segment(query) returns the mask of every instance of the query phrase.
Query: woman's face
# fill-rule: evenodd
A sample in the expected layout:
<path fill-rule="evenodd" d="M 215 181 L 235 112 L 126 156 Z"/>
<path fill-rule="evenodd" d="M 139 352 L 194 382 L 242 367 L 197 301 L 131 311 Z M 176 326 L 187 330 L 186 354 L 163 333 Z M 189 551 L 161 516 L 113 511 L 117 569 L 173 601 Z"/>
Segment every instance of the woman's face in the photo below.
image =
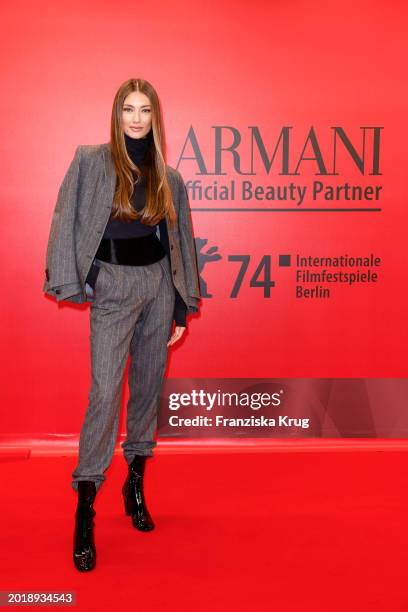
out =
<path fill-rule="evenodd" d="M 145 137 L 151 129 L 152 120 L 151 115 L 151 105 L 149 99 L 145 94 L 135 91 L 137 92 L 132 92 L 125 98 L 122 111 L 122 126 L 123 130 L 129 137 L 139 139 Z"/>

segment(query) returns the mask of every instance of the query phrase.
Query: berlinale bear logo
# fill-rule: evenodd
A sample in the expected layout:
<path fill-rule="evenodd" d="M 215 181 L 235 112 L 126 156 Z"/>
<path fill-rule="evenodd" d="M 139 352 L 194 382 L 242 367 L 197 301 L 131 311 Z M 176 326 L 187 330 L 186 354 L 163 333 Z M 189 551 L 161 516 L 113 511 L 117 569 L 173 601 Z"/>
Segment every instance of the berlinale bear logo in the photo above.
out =
<path fill-rule="evenodd" d="M 209 293 L 207 288 L 207 284 L 201 274 L 204 267 L 207 263 L 216 261 L 221 259 L 222 257 L 217 251 L 219 250 L 217 246 L 210 247 L 207 251 L 203 252 L 203 248 L 208 243 L 208 239 L 199 238 L 195 238 L 196 249 L 197 255 L 197 260 L 199 276 L 200 288 L 201 297 L 205 298 L 209 298 L 213 297 L 213 294 Z"/>

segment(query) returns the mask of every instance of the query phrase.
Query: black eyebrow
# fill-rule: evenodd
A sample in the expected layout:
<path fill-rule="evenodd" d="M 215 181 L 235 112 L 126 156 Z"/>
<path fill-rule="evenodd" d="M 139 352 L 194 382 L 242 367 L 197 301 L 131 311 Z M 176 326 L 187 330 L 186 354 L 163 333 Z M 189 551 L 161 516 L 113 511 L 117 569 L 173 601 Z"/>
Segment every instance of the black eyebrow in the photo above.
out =
<path fill-rule="evenodd" d="M 134 108 L 134 106 L 130 104 L 126 103 L 125 102 L 124 106 L 128 106 Z M 151 105 L 143 105 L 139 108 L 151 107 Z"/>

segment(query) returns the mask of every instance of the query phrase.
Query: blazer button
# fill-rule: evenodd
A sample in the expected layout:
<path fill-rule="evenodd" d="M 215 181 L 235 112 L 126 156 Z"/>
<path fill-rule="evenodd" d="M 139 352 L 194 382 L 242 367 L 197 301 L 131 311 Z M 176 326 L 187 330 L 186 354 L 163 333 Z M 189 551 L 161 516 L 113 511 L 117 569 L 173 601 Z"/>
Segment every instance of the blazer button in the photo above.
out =
<path fill-rule="evenodd" d="M 173 249 L 173 245 L 172 243 L 170 248 L 171 248 L 172 251 Z"/>
<path fill-rule="evenodd" d="M 173 274 L 175 277 L 176 273 L 176 270 L 173 270 Z"/>
<path fill-rule="evenodd" d="M 60 294 L 61 292 L 61 290 L 60 289 L 56 289 L 55 292 L 56 294 Z"/>

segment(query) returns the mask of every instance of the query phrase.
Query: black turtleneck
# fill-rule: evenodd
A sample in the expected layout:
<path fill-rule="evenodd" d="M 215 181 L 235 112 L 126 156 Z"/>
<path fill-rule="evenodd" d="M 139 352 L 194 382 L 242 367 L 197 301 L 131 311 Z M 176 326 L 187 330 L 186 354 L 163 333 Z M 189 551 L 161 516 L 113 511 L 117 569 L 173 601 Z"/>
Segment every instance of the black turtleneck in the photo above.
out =
<path fill-rule="evenodd" d="M 150 130 L 146 136 L 141 138 L 133 138 L 124 133 L 124 138 L 127 152 L 129 156 L 134 163 L 139 166 L 143 161 L 145 156 L 151 145 L 152 139 L 152 130 Z"/>
<path fill-rule="evenodd" d="M 104 239 L 112 239 L 135 238 L 144 236 L 157 232 L 157 225 L 151 226 L 142 223 L 137 219 L 130 221 L 122 221 L 111 217 L 108 222 L 103 235 Z M 131 160 L 143 171 L 143 163 L 152 141 L 152 130 L 150 130 L 146 137 L 137 139 L 129 137 L 125 132 L 124 137 L 127 152 Z M 138 211 L 142 210 L 145 205 L 146 198 L 145 183 L 146 185 L 145 176 L 135 184 L 131 200 L 132 206 Z M 182 326 L 186 326 L 186 322 L 187 306 L 175 287 L 175 301 L 174 318 L 176 325 Z M 169 242 L 166 224 L 164 219 L 159 223 L 160 235 L 160 239 L 166 251 L 169 258 Z M 90 271 L 89 277 L 87 280 L 92 287 L 96 281 L 96 277 Z M 134 176 L 136 180 L 135 172 Z"/>

